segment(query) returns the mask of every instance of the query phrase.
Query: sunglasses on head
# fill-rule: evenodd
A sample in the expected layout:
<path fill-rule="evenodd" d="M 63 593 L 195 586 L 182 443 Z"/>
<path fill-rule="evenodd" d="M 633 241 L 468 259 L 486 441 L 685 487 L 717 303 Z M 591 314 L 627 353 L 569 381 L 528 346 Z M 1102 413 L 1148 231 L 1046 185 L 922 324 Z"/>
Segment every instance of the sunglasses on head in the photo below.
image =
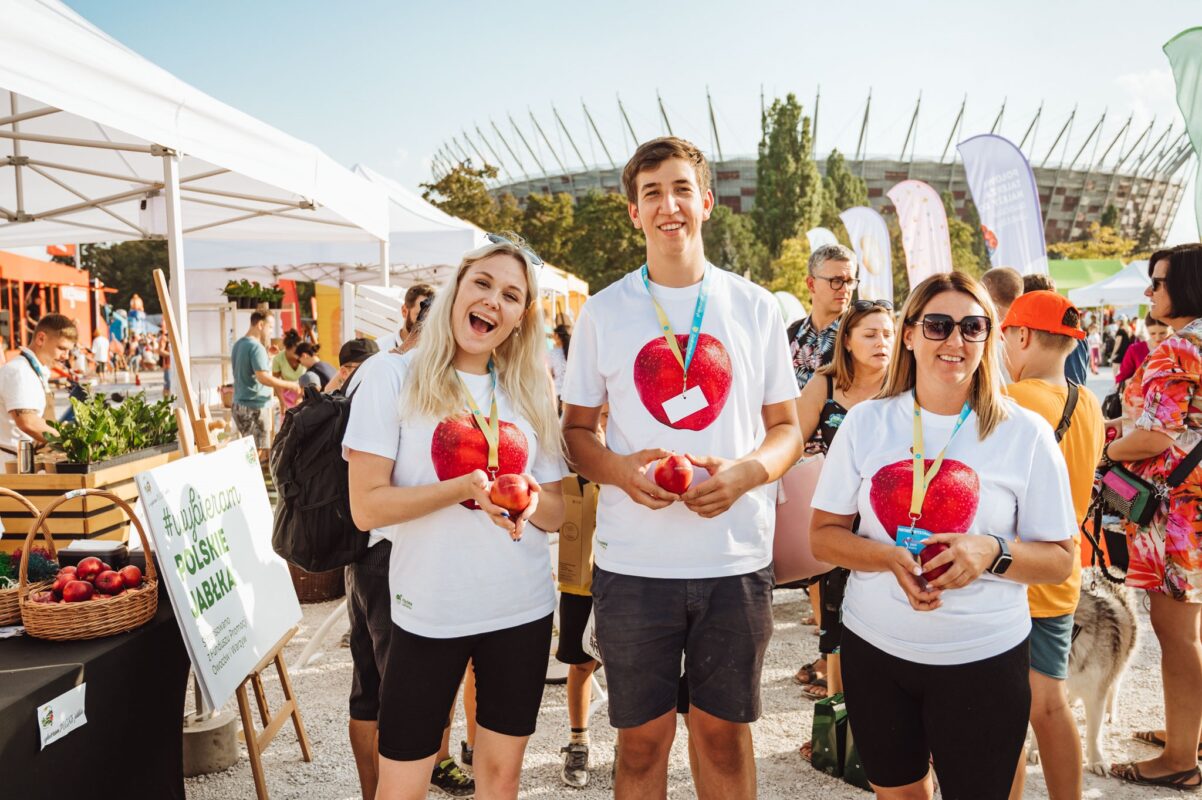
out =
<path fill-rule="evenodd" d="M 852 307 L 856 312 L 863 312 L 878 308 L 888 311 L 892 311 L 894 307 L 890 301 L 884 300 L 865 300 L 861 299 L 853 302 Z"/>
<path fill-rule="evenodd" d="M 544 262 L 534 251 L 527 246 L 520 245 L 505 236 L 493 233 L 487 233 L 486 237 L 488 241 L 494 244 L 507 244 L 517 248 L 528 257 L 532 265 L 536 267 L 542 266 Z"/>
<path fill-rule="evenodd" d="M 991 328 L 991 321 L 987 316 L 975 315 L 966 316 L 957 321 L 947 314 L 926 314 L 919 320 L 909 322 L 909 324 L 921 326 L 924 338 L 931 340 L 940 341 L 948 339 L 954 328 L 958 327 L 965 342 L 982 342 L 987 339 Z"/>

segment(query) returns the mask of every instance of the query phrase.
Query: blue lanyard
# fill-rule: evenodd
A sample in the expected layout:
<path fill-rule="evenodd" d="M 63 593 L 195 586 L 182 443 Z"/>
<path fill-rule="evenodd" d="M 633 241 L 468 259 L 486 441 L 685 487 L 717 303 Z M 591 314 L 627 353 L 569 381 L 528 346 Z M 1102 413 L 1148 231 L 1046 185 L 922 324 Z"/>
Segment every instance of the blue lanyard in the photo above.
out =
<path fill-rule="evenodd" d="M 648 267 L 646 263 L 640 268 L 641 276 L 652 302 L 661 326 L 662 333 L 675 357 L 682 369 L 682 393 L 687 387 L 687 373 L 695 352 L 708 299 L 708 293 L 712 267 L 707 263 L 696 301 L 685 354 L 681 354 L 680 348 L 667 315 L 655 298 L 651 290 Z"/>

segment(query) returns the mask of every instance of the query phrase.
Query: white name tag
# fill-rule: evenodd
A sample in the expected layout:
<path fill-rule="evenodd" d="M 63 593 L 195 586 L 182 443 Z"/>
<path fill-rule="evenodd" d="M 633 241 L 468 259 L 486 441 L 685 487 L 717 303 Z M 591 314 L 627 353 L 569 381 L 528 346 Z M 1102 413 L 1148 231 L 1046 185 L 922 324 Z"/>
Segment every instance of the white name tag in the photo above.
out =
<path fill-rule="evenodd" d="M 47 703 L 38 707 L 36 713 L 38 727 L 42 749 L 76 729 L 86 724 L 85 705 L 86 683 L 80 685 L 66 692 Z"/>
<path fill-rule="evenodd" d="M 670 423 L 675 423 L 695 413 L 708 407 L 708 401 L 700 387 L 695 386 L 664 402 L 662 407 Z"/>

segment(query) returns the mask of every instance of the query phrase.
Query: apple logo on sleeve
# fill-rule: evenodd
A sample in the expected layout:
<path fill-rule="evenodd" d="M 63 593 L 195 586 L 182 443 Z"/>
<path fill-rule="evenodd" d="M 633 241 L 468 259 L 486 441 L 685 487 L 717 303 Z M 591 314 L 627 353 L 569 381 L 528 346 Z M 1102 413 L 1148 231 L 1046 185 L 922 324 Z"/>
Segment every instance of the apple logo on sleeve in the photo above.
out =
<path fill-rule="evenodd" d="M 441 480 L 456 478 L 478 469 L 488 471 L 488 444 L 484 435 L 475 424 L 469 413 L 440 421 L 433 434 L 431 445 L 431 458 L 437 477 Z M 528 442 L 521 430 L 515 424 L 502 420 L 499 424 L 498 475 L 510 473 L 520 474 L 525 472 L 528 459 Z M 468 508 L 475 509 L 479 506 L 471 500 L 461 503 Z"/>
<path fill-rule="evenodd" d="M 664 336 L 658 336 L 643 347 L 636 356 L 633 369 L 634 383 L 640 399 L 650 414 L 663 425 L 673 428 L 698 431 L 707 427 L 719 416 L 730 393 L 732 378 L 731 360 L 723 344 L 711 335 L 703 333 L 698 336 L 696 349 L 688 373 L 688 388 L 699 387 L 707 400 L 708 406 L 672 423 L 663 409 L 663 403 L 681 394 L 682 369 Z M 681 354 L 687 351 L 688 335 L 676 335 Z"/>

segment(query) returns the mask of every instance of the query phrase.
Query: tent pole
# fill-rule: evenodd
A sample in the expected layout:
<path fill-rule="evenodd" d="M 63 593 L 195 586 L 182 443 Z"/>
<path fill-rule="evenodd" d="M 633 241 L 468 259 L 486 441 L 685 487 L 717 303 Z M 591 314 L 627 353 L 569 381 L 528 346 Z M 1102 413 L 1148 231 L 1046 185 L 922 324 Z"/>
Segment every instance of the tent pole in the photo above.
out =
<path fill-rule="evenodd" d="M 356 313 L 355 308 L 355 294 L 356 288 L 354 283 L 342 281 L 340 276 L 341 320 L 341 343 L 345 344 L 355 338 L 357 334 L 354 326 Z"/>
<path fill-rule="evenodd" d="M 388 239 L 382 239 L 379 244 L 380 246 L 380 261 L 382 276 L 382 284 L 385 288 L 390 287 L 390 254 L 389 249 L 390 243 Z"/>
<path fill-rule="evenodd" d="M 190 374 L 188 322 L 187 309 L 182 216 L 180 200 L 179 157 L 174 151 L 163 149 L 159 152 L 163 160 L 164 190 L 166 210 L 166 238 L 168 249 L 171 304 L 176 320 L 177 350 L 172 354 L 176 360 L 177 372 L 181 377 Z M 187 385 L 181 379 L 180 387 Z"/>

